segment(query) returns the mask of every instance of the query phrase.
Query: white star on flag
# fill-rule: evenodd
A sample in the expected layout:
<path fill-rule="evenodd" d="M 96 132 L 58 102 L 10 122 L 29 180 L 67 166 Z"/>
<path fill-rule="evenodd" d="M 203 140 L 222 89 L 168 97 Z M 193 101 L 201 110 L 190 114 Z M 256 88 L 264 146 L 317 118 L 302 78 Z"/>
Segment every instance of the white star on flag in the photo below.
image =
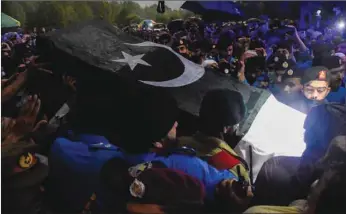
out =
<path fill-rule="evenodd" d="M 141 64 L 147 66 L 152 66 L 146 62 L 145 61 L 141 59 L 144 55 L 144 54 L 133 56 L 122 51 L 122 53 L 124 57 L 124 59 L 122 59 L 112 60 L 112 61 L 124 63 L 127 63 L 132 71 L 138 65 L 136 64 Z"/>

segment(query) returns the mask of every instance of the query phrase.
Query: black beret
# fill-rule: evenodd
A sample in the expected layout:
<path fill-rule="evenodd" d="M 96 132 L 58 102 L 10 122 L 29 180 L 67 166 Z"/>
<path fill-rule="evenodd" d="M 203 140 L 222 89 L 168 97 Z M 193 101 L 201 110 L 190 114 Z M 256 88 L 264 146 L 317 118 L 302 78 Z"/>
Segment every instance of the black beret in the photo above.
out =
<path fill-rule="evenodd" d="M 334 48 L 333 45 L 328 44 L 324 43 L 315 43 L 317 44 L 313 44 L 312 47 L 313 52 L 314 56 L 327 56 L 331 54 L 331 52 L 333 49 Z"/>
<path fill-rule="evenodd" d="M 341 58 L 337 56 L 326 56 L 322 58 L 321 63 L 321 64 L 327 68 L 328 68 L 331 73 L 340 72 L 344 72 L 345 70 L 345 68 Z"/>
<path fill-rule="evenodd" d="M 178 39 L 180 40 L 176 40 L 173 44 L 172 46 L 174 47 L 178 47 L 183 45 L 187 47 L 188 45 L 188 41 L 185 39 Z"/>
<path fill-rule="evenodd" d="M 304 71 L 304 75 L 302 79 L 302 84 L 305 84 L 309 82 L 314 80 L 325 81 L 329 82 L 330 77 L 330 73 L 328 69 L 326 67 L 320 66 L 317 66 L 309 68 Z"/>
<path fill-rule="evenodd" d="M 268 68 L 271 69 L 278 71 L 286 71 L 286 72 L 296 65 L 296 64 L 293 60 L 289 59 L 287 59 L 286 55 L 282 53 L 275 53 L 269 58 L 267 64 L 268 64 Z"/>
<path fill-rule="evenodd" d="M 3 181 L 2 182 L 6 191 L 11 191 L 14 189 L 24 189 L 32 187 L 36 187 L 40 186 L 48 175 L 48 166 L 40 162 L 40 158 L 35 155 L 35 150 L 37 150 L 37 146 L 32 142 L 22 141 L 20 142 L 6 143 L 2 145 L 1 151 L 1 155 L 2 177 Z"/>
<path fill-rule="evenodd" d="M 293 66 L 293 67 L 288 69 L 283 75 L 282 78 L 283 80 L 289 78 L 302 78 L 304 75 L 304 69 L 300 68 L 297 66 Z"/>

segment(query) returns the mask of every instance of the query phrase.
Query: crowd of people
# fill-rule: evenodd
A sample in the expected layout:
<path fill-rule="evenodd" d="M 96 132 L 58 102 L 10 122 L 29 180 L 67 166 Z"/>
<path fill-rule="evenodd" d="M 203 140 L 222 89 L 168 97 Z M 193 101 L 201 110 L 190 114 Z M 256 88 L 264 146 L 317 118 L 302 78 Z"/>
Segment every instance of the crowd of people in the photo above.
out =
<path fill-rule="evenodd" d="M 178 107 L 177 102 L 168 92 L 146 88 L 128 96 L 127 103 L 117 103 L 120 109 L 126 109 L 133 114 L 124 116 L 120 127 L 113 126 L 119 118 L 111 118 L 110 113 L 113 109 L 103 100 L 98 100 L 97 94 L 79 94 L 79 79 L 53 70 L 43 56 L 36 52 L 36 37 L 45 34 L 45 30 L 25 34 L 11 33 L 2 38 L 2 162 L 2 212 L 7 213 L 151 213 L 298 213 L 302 214 L 345 213 L 346 167 L 346 92 L 344 79 L 346 58 L 346 43 L 337 31 L 331 36 L 320 34 L 314 39 L 314 32 L 304 38 L 293 25 L 280 25 L 269 29 L 269 20 L 249 20 L 247 25 L 239 27 L 236 23 L 229 23 L 222 26 L 214 24 L 202 27 L 193 21 L 169 37 L 169 42 L 164 42 L 185 57 L 203 66 L 248 85 L 269 90 L 278 100 L 308 115 L 304 123 L 306 149 L 301 157 L 274 157 L 263 165 L 255 181 L 252 180 L 250 165 L 233 150 L 242 137 L 236 135 L 239 124 L 244 118 L 246 109 L 241 92 L 224 89 L 212 90 L 206 93 L 200 106 L 198 131 L 189 137 L 179 135 Z M 60 109 L 52 114 L 50 106 L 58 92 L 64 102 Z M 50 76 L 49 81 L 41 76 Z"/>
<path fill-rule="evenodd" d="M 246 84 L 256 87 L 269 90 L 282 102 L 306 113 L 309 109 L 311 99 L 317 102 L 336 102 L 346 104 L 346 95 L 344 74 L 345 70 L 344 66 L 345 62 L 346 43 L 343 37 L 345 29 L 329 28 L 321 32 L 312 28 L 301 31 L 297 30 L 297 24 L 291 20 L 284 20 L 250 19 L 245 22 L 234 22 L 218 24 L 201 25 L 201 20 L 195 18 L 186 21 L 172 31 L 165 30 L 160 33 L 155 32 L 154 42 L 170 45 L 175 51 L 198 64 L 218 70 L 223 74 L 233 77 Z M 318 72 L 324 70 L 332 70 L 326 73 L 325 80 L 330 83 L 317 86 L 326 89 L 318 95 L 312 95 L 310 87 L 304 87 L 305 84 L 317 78 Z M 300 102 L 305 97 L 301 95 L 301 89 L 305 89 L 304 94 L 309 104 L 306 106 L 304 102 Z M 305 72 L 306 69 L 319 66 L 325 67 L 309 72 Z M 148 34 L 143 29 L 137 35 Z"/>

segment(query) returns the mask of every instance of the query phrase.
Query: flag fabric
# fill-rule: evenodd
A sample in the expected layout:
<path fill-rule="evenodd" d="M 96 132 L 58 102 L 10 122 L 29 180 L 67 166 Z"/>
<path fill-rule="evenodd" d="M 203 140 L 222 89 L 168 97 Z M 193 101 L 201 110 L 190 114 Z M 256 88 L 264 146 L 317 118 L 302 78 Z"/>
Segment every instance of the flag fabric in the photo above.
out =
<path fill-rule="evenodd" d="M 203 97 L 206 92 L 213 89 L 223 88 L 227 88 L 231 90 L 237 90 L 241 92 L 247 107 L 247 114 L 244 121 L 241 125 L 241 132 L 246 133 L 261 106 L 271 94 L 267 91 L 258 89 L 239 83 L 235 80 L 218 74 L 213 71 L 205 71 L 203 67 L 192 62 L 184 58 L 166 46 L 149 42 L 144 42 L 137 38 L 129 36 L 113 26 L 103 21 L 96 20 L 82 23 L 61 30 L 50 33 L 47 38 L 54 48 L 48 51 L 57 65 L 66 67 L 58 70 L 70 71 L 72 66 L 66 66 L 70 60 L 65 60 L 67 56 L 71 56 L 74 60 L 78 59 L 93 67 L 91 74 L 94 80 L 106 73 L 106 77 L 113 79 L 118 77 L 126 80 L 130 83 L 136 82 L 156 87 L 160 87 L 167 88 L 176 99 L 180 109 L 198 117 L 199 107 Z M 88 75 L 87 72 L 80 71 L 78 75 Z M 73 68 L 72 74 L 77 70 Z"/>
<path fill-rule="evenodd" d="M 145 42 L 124 33 L 120 30 L 109 24 L 100 20 L 95 20 L 78 24 L 53 32 L 38 42 L 38 46 L 45 47 L 45 53 L 50 56 L 58 70 L 62 70 L 67 73 L 71 72 L 79 79 L 87 79 L 86 90 L 107 90 L 110 97 L 123 96 L 127 90 L 133 90 L 134 86 L 154 87 L 158 90 L 168 90 L 176 99 L 181 110 L 193 116 L 198 117 L 200 104 L 206 92 L 213 89 L 225 88 L 238 91 L 242 94 L 247 110 L 245 117 L 239 128 L 239 134 L 246 135 L 236 149 L 245 160 L 249 161 L 247 146 L 252 144 L 255 154 L 254 159 L 260 159 L 260 163 L 274 155 L 286 155 L 300 156 L 305 148 L 303 140 L 303 124 L 305 115 L 277 101 L 270 92 L 245 85 L 232 78 L 224 76 L 213 71 L 206 70 L 201 66 L 190 61 L 175 52 L 170 47 L 150 42 Z M 260 168 L 260 164 L 253 167 Z"/>

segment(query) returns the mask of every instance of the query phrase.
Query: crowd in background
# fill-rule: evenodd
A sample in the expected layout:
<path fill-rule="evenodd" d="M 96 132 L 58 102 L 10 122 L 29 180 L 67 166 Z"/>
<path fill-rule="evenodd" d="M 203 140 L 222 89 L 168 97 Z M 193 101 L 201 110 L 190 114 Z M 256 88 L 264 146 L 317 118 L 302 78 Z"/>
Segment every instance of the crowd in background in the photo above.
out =
<path fill-rule="evenodd" d="M 328 73 L 327 77 L 330 82 L 323 87 L 330 88 L 321 97 L 314 99 L 319 102 L 323 100 L 345 104 L 346 95 L 344 73 L 346 45 L 344 38 L 345 34 L 345 28 L 332 27 L 324 29 L 321 33 L 318 29 L 311 28 L 307 30 L 299 31 L 296 23 L 291 20 L 271 20 L 263 18 L 264 19 L 250 19 L 244 22 L 233 22 L 203 25 L 200 19 L 192 18 L 182 23 L 177 19 L 174 27 L 163 29 L 159 31 L 150 29 L 148 26 L 133 30 L 129 33 L 152 41 L 169 45 L 177 52 L 196 63 L 219 70 L 222 74 L 230 76 L 252 86 L 270 90 L 275 95 L 283 102 L 292 106 L 298 106 L 299 111 L 307 112 L 308 108 L 304 108 L 301 104 L 296 104 L 302 99 L 299 95 L 302 88 L 309 79 L 304 79 L 305 70 L 312 67 L 321 66 L 333 71 Z"/>
<path fill-rule="evenodd" d="M 51 70 L 47 61 L 36 53 L 36 37 L 46 34 L 44 28 L 25 33 L 8 33 L 2 37 L 2 157 L 2 212 L 7 213 L 214 213 L 303 213 L 308 214 L 331 213 L 345 213 L 346 170 L 346 94 L 345 83 L 346 43 L 343 39 L 344 32 L 335 30 L 320 32 L 313 30 L 301 32 L 288 20 L 280 22 L 258 19 L 248 20 L 246 25 L 239 23 L 210 24 L 201 26 L 198 19 L 190 19 L 175 32 L 163 30 L 148 38 L 157 38 L 156 42 L 168 45 L 185 57 L 205 67 L 242 83 L 271 91 L 280 101 L 306 114 L 305 129 L 306 149 L 302 157 L 274 157 L 264 164 L 255 182 L 251 181 L 248 164 L 233 151 L 234 147 L 239 141 L 236 131 L 245 114 L 246 110 L 242 96 L 239 92 L 222 89 L 207 92 L 200 107 L 198 132 L 191 136 L 179 136 L 178 106 L 175 99 L 168 93 L 145 89 L 132 96 L 128 103 L 119 104 L 133 112 L 116 131 L 108 124 L 118 120 L 108 115 L 112 108 L 97 100 L 97 95 L 79 96 L 78 80 L 70 76 L 58 74 Z M 54 101 L 55 94 L 50 91 L 52 86 L 64 99 L 64 105 L 52 116 L 44 106 L 42 100 Z M 53 76 L 55 80 L 42 83 L 44 75 Z M 136 35 L 153 34 L 144 29 Z"/>

